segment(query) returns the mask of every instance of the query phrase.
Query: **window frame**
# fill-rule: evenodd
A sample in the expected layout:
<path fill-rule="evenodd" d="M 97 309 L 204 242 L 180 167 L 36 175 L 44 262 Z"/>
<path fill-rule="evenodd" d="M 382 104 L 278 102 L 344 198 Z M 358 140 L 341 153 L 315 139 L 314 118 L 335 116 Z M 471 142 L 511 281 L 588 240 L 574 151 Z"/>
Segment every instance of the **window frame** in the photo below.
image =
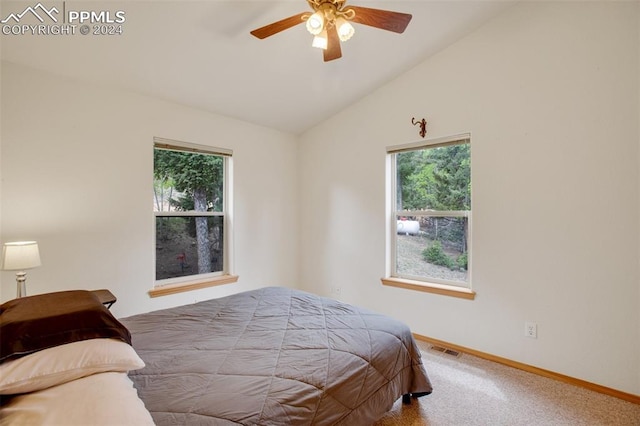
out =
<path fill-rule="evenodd" d="M 223 195 L 221 211 L 202 212 L 193 210 L 187 211 L 153 211 L 154 225 L 153 237 L 154 269 L 156 268 L 156 223 L 158 217 L 223 217 L 223 260 L 222 271 L 176 277 L 158 280 L 154 278 L 154 286 L 149 292 L 150 297 L 154 297 L 236 282 L 239 276 L 233 274 L 234 265 L 233 256 L 233 151 L 229 149 L 195 144 L 176 140 L 154 137 L 153 152 L 158 149 L 218 156 L 223 158 Z"/>
<path fill-rule="evenodd" d="M 385 277 L 380 280 L 385 285 L 469 299 L 475 299 L 475 293 L 472 289 L 472 210 L 449 211 L 433 210 L 397 210 L 397 154 L 404 152 L 466 144 L 471 148 L 471 137 L 470 133 L 455 135 L 386 147 L 386 212 L 387 216 L 386 235 Z M 399 216 L 438 217 L 464 217 L 468 218 L 467 235 L 468 246 L 467 251 L 468 260 L 466 283 L 398 273 L 397 268 L 397 221 Z"/>

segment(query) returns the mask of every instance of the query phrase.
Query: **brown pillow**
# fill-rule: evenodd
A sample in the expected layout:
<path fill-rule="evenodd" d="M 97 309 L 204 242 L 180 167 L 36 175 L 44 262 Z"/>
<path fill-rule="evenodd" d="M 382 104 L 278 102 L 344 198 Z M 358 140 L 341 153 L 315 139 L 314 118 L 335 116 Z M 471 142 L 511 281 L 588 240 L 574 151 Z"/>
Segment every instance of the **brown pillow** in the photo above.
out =
<path fill-rule="evenodd" d="M 50 293 L 14 299 L 0 305 L 0 363 L 44 349 L 77 341 L 98 338 L 115 338 L 131 344 L 131 334 L 110 312 L 91 291 L 80 290 Z"/>

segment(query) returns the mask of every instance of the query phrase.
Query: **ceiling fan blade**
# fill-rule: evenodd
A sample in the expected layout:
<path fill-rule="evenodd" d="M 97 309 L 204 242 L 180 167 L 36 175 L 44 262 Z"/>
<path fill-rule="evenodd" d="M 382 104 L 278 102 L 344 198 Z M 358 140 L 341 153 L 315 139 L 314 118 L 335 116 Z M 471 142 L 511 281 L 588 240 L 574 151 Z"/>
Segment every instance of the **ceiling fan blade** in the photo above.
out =
<path fill-rule="evenodd" d="M 350 21 L 357 23 L 374 27 L 398 33 L 403 33 L 411 20 L 412 16 L 413 15 L 404 13 L 390 11 L 356 6 L 348 6 L 348 9 L 353 9 L 355 12 L 355 17 Z"/>
<path fill-rule="evenodd" d="M 249 33 L 260 39 L 263 39 L 270 36 L 290 28 L 294 26 L 303 22 L 302 17 L 309 14 L 308 12 L 304 12 L 284 19 L 254 30 Z"/>
<path fill-rule="evenodd" d="M 341 50 L 340 40 L 335 25 L 327 31 L 327 48 L 323 52 L 324 61 L 326 62 L 337 59 L 341 58 L 342 55 Z"/>

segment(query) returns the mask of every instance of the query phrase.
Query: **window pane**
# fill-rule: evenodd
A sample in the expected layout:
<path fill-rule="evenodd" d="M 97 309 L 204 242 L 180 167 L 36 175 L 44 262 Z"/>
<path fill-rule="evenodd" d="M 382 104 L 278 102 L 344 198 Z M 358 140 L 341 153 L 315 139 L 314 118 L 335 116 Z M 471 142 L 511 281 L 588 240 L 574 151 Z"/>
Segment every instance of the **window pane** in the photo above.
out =
<path fill-rule="evenodd" d="M 396 153 L 397 186 L 396 190 L 397 210 L 421 210 L 425 209 L 447 211 L 471 210 L 470 157 L 470 143 L 461 144 Z"/>
<path fill-rule="evenodd" d="M 468 218 L 462 217 L 405 217 L 397 216 L 396 262 L 397 276 L 425 280 L 434 279 L 458 282 L 463 286 L 468 282 L 467 259 Z"/>
<path fill-rule="evenodd" d="M 222 212 L 223 200 L 224 158 L 216 155 L 167 150 L 154 148 L 154 211 L 209 211 Z"/>
<path fill-rule="evenodd" d="M 194 217 L 156 217 L 156 280 L 192 275 L 223 271 L 223 217 L 217 216 L 213 217 L 198 216 Z"/>

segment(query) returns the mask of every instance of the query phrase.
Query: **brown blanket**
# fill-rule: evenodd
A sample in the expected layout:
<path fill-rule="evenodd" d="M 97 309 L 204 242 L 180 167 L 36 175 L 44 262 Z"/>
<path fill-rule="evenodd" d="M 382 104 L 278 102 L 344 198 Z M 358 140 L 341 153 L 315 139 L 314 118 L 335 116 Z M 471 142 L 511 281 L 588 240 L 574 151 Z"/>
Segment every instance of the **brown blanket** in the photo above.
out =
<path fill-rule="evenodd" d="M 431 393 L 431 386 L 409 328 L 401 322 L 365 309 L 288 288 L 264 288 L 222 298 L 121 319 L 132 333 L 133 346 L 146 364 L 146 368 L 129 373 L 140 395 L 158 425 L 210 424 L 280 425 L 367 425 L 380 418 L 402 394 L 418 396 Z"/>

